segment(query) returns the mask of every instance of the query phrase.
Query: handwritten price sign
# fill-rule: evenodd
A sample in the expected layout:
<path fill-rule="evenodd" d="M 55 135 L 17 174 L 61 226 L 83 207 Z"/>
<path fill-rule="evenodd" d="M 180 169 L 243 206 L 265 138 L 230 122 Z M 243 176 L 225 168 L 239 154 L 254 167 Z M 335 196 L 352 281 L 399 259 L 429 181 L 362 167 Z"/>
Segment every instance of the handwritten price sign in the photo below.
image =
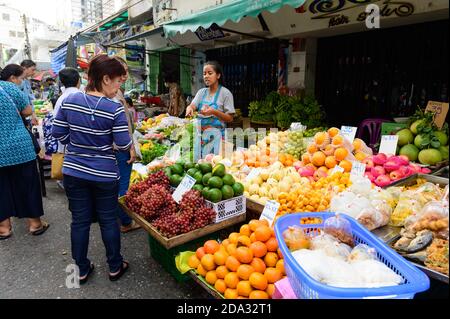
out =
<path fill-rule="evenodd" d="M 352 166 L 351 175 L 358 176 L 363 176 L 365 172 L 366 168 L 366 164 L 361 163 L 357 161 L 352 161 Z"/>
<path fill-rule="evenodd" d="M 192 177 L 188 175 L 186 175 L 183 179 L 180 184 L 175 191 L 172 196 L 174 200 L 179 204 L 181 200 L 183 195 L 192 189 L 192 187 L 196 184 L 196 180 Z"/>
<path fill-rule="evenodd" d="M 358 127 L 342 126 L 341 129 L 341 135 L 342 135 L 347 139 L 348 139 L 350 143 L 354 143 L 353 142 L 356 136 L 357 128 Z"/>
<path fill-rule="evenodd" d="M 446 117 L 449 110 L 449 103 L 437 102 L 433 101 L 429 101 L 429 102 L 425 111 L 426 112 L 430 112 L 435 113 L 435 116 L 434 121 L 436 125 L 441 130 L 445 122 Z"/>
<path fill-rule="evenodd" d="M 383 135 L 381 139 L 381 145 L 380 143 L 379 153 L 382 153 L 388 155 L 395 155 L 396 153 L 399 136 L 395 135 Z"/>
<path fill-rule="evenodd" d="M 270 200 L 272 201 L 267 201 L 267 202 L 263 211 L 261 215 L 260 220 L 266 220 L 269 222 L 269 226 L 273 226 L 272 225 L 274 221 L 280 205 L 278 202 L 274 201 Z"/>

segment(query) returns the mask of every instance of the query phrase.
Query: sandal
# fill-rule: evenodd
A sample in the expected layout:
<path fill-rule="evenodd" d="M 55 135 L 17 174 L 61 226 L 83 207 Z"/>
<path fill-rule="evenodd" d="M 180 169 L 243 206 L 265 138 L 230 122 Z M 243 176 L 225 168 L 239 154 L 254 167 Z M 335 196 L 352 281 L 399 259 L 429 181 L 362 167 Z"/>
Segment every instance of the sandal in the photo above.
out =
<path fill-rule="evenodd" d="M 109 277 L 110 281 L 114 281 L 113 282 L 118 280 L 128 271 L 129 267 L 129 263 L 125 261 L 123 261 L 120 271 L 115 275 L 111 275 L 110 273 Z M 125 267 L 124 265 L 125 263 Z"/>
<path fill-rule="evenodd" d="M 131 224 L 128 226 L 121 226 L 120 229 L 121 233 L 124 234 L 140 229 L 141 229 L 141 226 L 133 220 Z"/>
<path fill-rule="evenodd" d="M 87 274 L 84 279 L 79 279 L 79 284 L 82 285 L 86 284 L 87 283 L 90 276 L 93 272 L 95 268 L 94 264 L 91 263 L 89 270 Z"/>
<path fill-rule="evenodd" d="M 11 237 L 12 236 L 12 232 L 11 232 L 7 235 L 0 235 L 0 241 L 3 240 L 5 240 Z"/>
<path fill-rule="evenodd" d="M 39 236 L 43 234 L 47 231 L 50 226 L 51 225 L 46 222 L 41 222 L 42 225 L 41 228 L 34 231 L 30 231 L 31 235 L 35 236 Z"/>

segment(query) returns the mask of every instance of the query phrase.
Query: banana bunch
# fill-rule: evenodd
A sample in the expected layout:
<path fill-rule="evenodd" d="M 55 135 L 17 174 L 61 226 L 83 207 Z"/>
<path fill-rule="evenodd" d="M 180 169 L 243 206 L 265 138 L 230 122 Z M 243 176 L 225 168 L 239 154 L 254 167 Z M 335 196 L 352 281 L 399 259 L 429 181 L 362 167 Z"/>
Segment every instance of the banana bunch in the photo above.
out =
<path fill-rule="evenodd" d="M 130 185 L 140 182 L 144 180 L 144 177 L 136 171 L 134 169 L 131 173 L 130 181 Z"/>

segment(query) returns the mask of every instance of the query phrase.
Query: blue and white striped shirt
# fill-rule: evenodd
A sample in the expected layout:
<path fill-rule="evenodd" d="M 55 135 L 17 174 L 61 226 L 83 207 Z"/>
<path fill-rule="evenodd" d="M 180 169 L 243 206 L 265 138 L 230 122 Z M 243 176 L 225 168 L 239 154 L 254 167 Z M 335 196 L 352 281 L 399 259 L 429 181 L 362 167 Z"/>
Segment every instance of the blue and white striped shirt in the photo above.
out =
<path fill-rule="evenodd" d="M 92 181 L 105 182 L 116 180 L 120 177 L 116 160 L 113 150 L 113 142 L 118 150 L 128 150 L 132 143 L 129 133 L 124 107 L 120 104 L 104 97 L 99 103 L 100 98 L 80 92 L 72 94 L 65 99 L 54 121 L 52 133 L 62 144 L 68 145 L 63 167 L 63 174 Z M 93 110 L 95 121 L 91 120 Z M 94 109 L 98 102 L 95 112 Z"/>

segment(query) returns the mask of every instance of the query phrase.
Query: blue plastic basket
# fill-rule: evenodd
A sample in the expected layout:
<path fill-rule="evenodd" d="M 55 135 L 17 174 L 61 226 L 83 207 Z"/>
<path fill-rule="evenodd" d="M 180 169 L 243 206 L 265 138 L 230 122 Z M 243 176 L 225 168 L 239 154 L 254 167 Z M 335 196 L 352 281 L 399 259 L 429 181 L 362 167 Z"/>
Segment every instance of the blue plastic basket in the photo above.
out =
<path fill-rule="evenodd" d="M 299 265 L 292 255 L 283 239 L 282 233 L 290 226 L 299 226 L 309 233 L 306 234 L 311 237 L 318 235 L 323 227 L 326 219 L 335 216 L 335 213 L 301 213 L 287 215 L 278 219 L 275 225 L 276 236 L 285 261 L 284 263 L 287 276 L 289 280 L 293 290 L 298 298 L 303 299 L 359 299 L 372 298 L 395 299 L 412 299 L 415 294 L 429 289 L 430 282 L 427 276 L 421 271 L 391 249 L 351 217 L 344 215 L 340 215 L 351 223 L 354 241 L 358 244 L 366 244 L 376 250 L 378 259 L 404 279 L 401 285 L 377 288 L 341 288 L 329 286 L 314 279 Z M 301 219 L 306 217 L 321 218 L 323 224 L 300 224 Z"/>

